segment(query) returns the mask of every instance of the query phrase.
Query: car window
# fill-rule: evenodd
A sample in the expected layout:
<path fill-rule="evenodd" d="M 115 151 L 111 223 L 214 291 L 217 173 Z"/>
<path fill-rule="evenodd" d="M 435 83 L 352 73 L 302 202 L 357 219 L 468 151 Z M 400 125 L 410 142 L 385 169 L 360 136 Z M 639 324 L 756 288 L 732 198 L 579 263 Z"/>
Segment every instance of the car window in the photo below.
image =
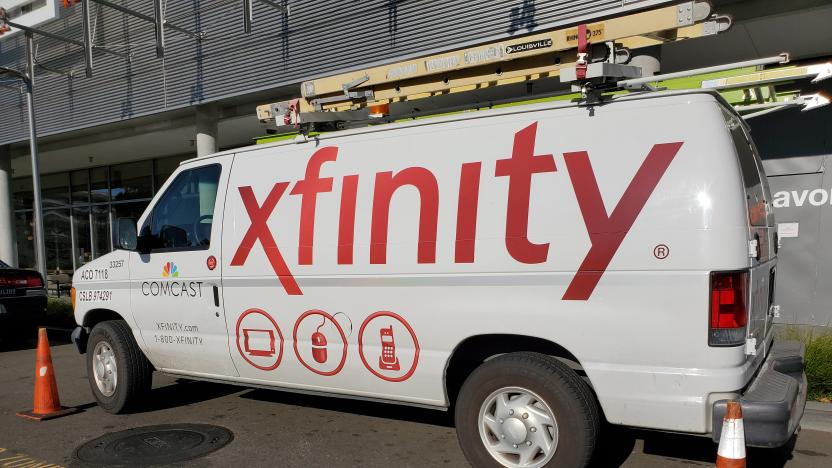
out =
<path fill-rule="evenodd" d="M 151 233 L 156 239 L 155 250 L 163 249 L 168 250 L 172 249 L 181 250 L 207 248 L 210 244 L 211 230 L 218 186 L 221 169 L 220 165 L 210 165 L 180 172 L 169 186 L 153 209 L 151 216 Z"/>

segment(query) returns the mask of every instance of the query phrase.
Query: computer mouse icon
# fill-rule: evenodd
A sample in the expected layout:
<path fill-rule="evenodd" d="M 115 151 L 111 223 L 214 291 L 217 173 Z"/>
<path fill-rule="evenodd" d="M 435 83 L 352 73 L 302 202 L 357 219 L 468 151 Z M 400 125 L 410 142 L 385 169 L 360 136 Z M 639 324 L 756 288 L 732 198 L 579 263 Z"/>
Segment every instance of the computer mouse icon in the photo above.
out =
<path fill-rule="evenodd" d="M 312 334 L 311 340 L 312 342 L 312 354 L 315 361 L 322 364 L 327 361 L 327 340 L 325 336 L 321 332 L 317 331 Z"/>

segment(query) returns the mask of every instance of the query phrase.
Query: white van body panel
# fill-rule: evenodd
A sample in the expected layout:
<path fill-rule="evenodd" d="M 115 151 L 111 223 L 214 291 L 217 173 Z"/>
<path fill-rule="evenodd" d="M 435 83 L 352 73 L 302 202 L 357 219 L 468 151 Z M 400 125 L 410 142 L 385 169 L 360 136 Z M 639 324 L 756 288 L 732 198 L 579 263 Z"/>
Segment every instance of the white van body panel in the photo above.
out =
<path fill-rule="evenodd" d="M 231 365 L 189 371 L 186 364 L 199 347 L 151 342 L 128 317 L 141 346 L 152 362 L 160 347 L 168 358 L 162 368 L 171 372 L 257 384 L 446 407 L 445 372 L 453 351 L 469 337 L 494 334 L 537 337 L 560 345 L 579 361 L 609 421 L 627 425 L 697 433 L 709 432 L 711 404 L 716 395 L 737 392 L 752 378 L 764 354 L 746 355 L 744 347 L 708 347 L 710 271 L 749 269 L 749 230 L 744 188 L 736 151 L 716 96 L 706 93 L 671 93 L 621 99 L 597 107 L 545 104 L 479 112 L 323 135 L 304 142 L 267 145 L 219 155 L 234 160 L 223 199 L 217 199 L 211 249 L 222 271 L 220 312 L 206 306 L 206 320 L 224 320 Z M 190 271 L 204 270 L 207 254 L 177 259 L 150 254 L 154 269 L 174 260 Z M 326 335 L 328 355 L 323 363 L 316 362 L 313 329 Z M 121 312 L 132 307 L 124 295 L 105 306 Z M 79 323 L 94 304 L 80 301 L 75 313 Z M 390 194 L 388 223 L 382 223 L 386 194 Z M 180 170 L 210 161 L 210 157 L 184 163 Z M 592 252 L 607 253 L 605 261 L 586 257 Z M 101 285 L 78 281 L 77 290 Z M 83 268 L 99 268 L 104 257 Z M 350 217 L 354 187 L 354 223 Z"/>

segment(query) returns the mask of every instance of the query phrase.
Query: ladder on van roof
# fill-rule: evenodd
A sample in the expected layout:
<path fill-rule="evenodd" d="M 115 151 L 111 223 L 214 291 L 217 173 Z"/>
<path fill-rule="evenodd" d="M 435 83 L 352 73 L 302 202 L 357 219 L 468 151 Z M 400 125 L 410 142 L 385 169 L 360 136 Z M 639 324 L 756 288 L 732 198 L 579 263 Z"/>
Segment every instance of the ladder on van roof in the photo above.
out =
<path fill-rule="evenodd" d="M 350 72 L 302 82 L 300 98 L 258 106 L 257 115 L 262 123 L 272 123 L 289 131 L 321 131 L 345 128 L 349 123 L 364 124 L 453 111 L 459 108 L 486 107 L 461 98 L 462 106 L 436 106 L 429 110 L 422 110 L 415 106 L 429 108 L 431 98 L 441 98 L 461 93 L 511 85 L 526 85 L 526 91 L 512 100 L 538 98 L 542 95 L 529 92 L 532 86 L 550 78 L 573 81 L 586 93 L 590 88 L 607 89 L 625 79 L 640 79 L 641 67 L 626 64 L 635 56 L 635 50 L 668 42 L 711 35 L 726 31 L 731 25 L 731 17 L 713 13 L 710 3 L 702 1 L 688 1 L 678 4 L 634 13 L 586 24 L 552 30 Z M 397 112 L 396 107 L 407 108 L 405 112 Z M 554 94 L 572 93 L 561 91 Z"/>

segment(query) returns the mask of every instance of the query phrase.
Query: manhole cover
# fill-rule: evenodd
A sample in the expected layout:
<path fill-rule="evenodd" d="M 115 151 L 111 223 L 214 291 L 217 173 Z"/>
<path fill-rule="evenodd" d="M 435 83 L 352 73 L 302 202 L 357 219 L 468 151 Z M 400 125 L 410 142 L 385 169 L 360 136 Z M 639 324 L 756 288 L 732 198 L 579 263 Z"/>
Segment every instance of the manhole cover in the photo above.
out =
<path fill-rule="evenodd" d="M 174 425 L 161 425 L 141 427 L 103 435 L 76 448 L 73 454 L 74 461 L 84 464 L 114 466 L 123 465 L 138 466 L 170 464 L 202 457 L 223 447 L 233 440 L 233 433 L 222 427 L 200 424 L 178 424 Z"/>

